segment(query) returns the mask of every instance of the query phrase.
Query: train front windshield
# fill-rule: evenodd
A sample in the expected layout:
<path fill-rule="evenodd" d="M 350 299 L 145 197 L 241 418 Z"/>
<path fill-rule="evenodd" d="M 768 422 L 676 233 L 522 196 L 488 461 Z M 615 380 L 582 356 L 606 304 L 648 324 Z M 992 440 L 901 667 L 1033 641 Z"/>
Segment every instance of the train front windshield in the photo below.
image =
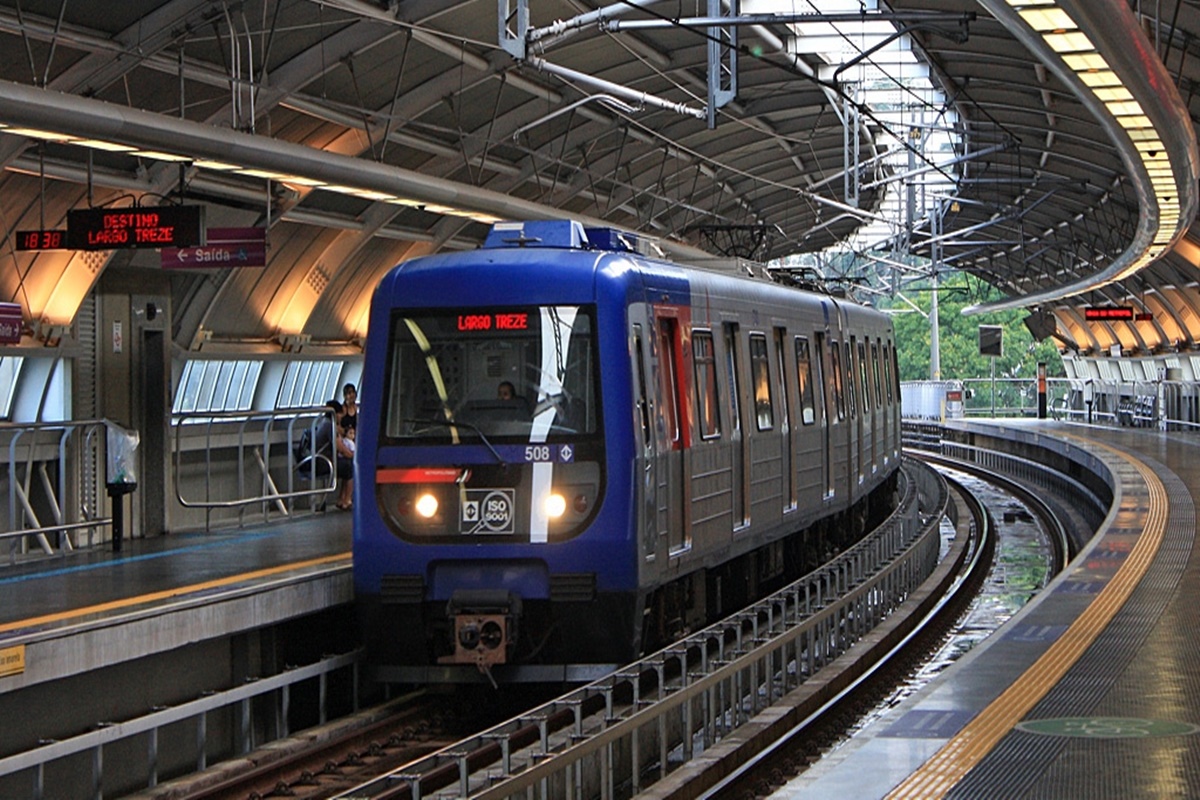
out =
<path fill-rule="evenodd" d="M 385 438 L 397 444 L 417 441 L 454 443 L 480 439 L 533 443 L 597 433 L 598 407 L 595 374 L 594 312 L 587 306 L 538 306 L 530 307 L 428 312 L 399 312 L 393 320 L 386 416 L 383 428 Z"/>

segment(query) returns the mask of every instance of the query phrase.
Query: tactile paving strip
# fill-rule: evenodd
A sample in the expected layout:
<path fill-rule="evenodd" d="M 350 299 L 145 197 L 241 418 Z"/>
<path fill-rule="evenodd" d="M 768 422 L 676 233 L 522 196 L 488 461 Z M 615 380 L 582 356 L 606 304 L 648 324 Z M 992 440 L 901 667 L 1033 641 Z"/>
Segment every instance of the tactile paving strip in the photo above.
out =
<path fill-rule="evenodd" d="M 1027 715 L 1028 720 L 1091 717 L 1159 718 L 1166 709 L 1193 709 L 1200 715 L 1200 647 L 1192 633 L 1200 603 L 1200 578 L 1181 585 L 1195 543 L 1196 523 L 1193 501 L 1183 479 L 1144 456 L 1163 484 L 1170 510 L 1159 551 L 1129 598 L 1083 656 Z M 1200 797 L 1200 742 L 1197 736 L 1101 738 L 1042 735 L 1014 729 L 945 796 L 952 798 L 1061 798 Z M 1169 668 L 1171 664 L 1188 666 L 1183 672 Z M 1193 485 L 1200 485 L 1200 480 L 1187 479 Z"/>

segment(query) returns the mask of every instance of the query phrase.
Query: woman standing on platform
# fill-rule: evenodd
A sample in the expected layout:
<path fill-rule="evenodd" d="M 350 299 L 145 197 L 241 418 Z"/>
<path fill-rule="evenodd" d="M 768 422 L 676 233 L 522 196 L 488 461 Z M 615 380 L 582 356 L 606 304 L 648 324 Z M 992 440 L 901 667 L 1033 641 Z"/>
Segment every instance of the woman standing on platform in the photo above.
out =
<path fill-rule="evenodd" d="M 342 413 L 340 419 L 340 430 L 341 434 L 340 449 L 347 453 L 351 461 L 351 470 L 350 477 L 342 482 L 337 507 L 345 511 L 352 507 L 353 487 L 353 479 L 352 462 L 357 419 L 357 393 L 356 386 L 352 383 L 346 383 L 343 387 Z"/>

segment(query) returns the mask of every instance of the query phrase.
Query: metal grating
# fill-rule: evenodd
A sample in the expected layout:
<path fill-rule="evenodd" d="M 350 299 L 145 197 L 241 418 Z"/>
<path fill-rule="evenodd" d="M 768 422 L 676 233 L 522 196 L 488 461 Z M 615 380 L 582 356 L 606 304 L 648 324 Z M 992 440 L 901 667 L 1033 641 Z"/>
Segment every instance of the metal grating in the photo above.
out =
<path fill-rule="evenodd" d="M 407 604 L 423 602 L 425 593 L 425 583 L 422 575 L 402 575 L 384 574 L 381 579 L 381 586 L 380 599 L 383 604 Z"/>
<path fill-rule="evenodd" d="M 550 575 L 550 599 L 555 602 L 588 602 L 595 599 L 596 591 L 596 579 L 594 573 L 564 573 Z"/>

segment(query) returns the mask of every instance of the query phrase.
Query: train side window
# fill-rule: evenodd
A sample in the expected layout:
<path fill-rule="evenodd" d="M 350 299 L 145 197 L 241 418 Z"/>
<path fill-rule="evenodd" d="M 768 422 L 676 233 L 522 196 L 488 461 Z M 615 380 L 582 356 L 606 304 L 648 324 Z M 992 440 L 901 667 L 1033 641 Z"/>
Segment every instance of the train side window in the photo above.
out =
<path fill-rule="evenodd" d="M 901 391 L 899 383 L 899 373 L 896 347 L 893 345 L 890 349 L 890 356 L 886 362 L 891 371 L 891 379 L 888 381 L 889 385 L 889 392 L 893 392 L 895 398 L 899 399 L 901 395 Z"/>
<path fill-rule="evenodd" d="M 883 394 L 880 365 L 880 347 L 879 340 L 871 344 L 871 357 L 872 371 L 876 402 L 876 407 L 883 408 Z"/>
<path fill-rule="evenodd" d="M 857 348 L 857 353 L 859 369 L 860 388 L 862 400 L 862 405 L 864 414 L 870 413 L 871 408 L 871 392 L 870 383 L 868 379 L 868 365 L 866 359 L 866 346 L 864 342 L 859 342 Z"/>
<path fill-rule="evenodd" d="M 676 340 L 676 324 L 674 320 L 664 318 L 659 320 L 659 365 L 663 397 L 662 409 L 667 440 L 675 444 L 679 441 L 678 386 L 677 358 L 674 344 Z"/>
<path fill-rule="evenodd" d="M 752 334 L 750 338 L 750 352 L 752 376 L 754 385 L 755 407 L 757 426 L 759 430 L 770 430 L 774 425 L 772 405 L 768 350 L 766 337 L 761 334 Z"/>
<path fill-rule="evenodd" d="M 724 340 L 726 356 L 726 365 L 728 381 L 728 406 L 732 432 L 740 431 L 740 387 L 738 370 L 737 347 L 737 341 L 738 325 L 731 323 L 727 323 L 724 328 Z"/>
<path fill-rule="evenodd" d="M 701 438 L 706 439 L 718 438 L 721 434 L 718 406 L 718 398 L 712 332 L 696 331 L 692 335 L 692 346 L 697 407 L 697 414 Z"/>
<path fill-rule="evenodd" d="M 845 379 L 842 385 L 844 385 L 847 402 L 848 413 L 851 418 L 857 417 L 857 401 L 855 388 L 856 380 L 853 359 L 853 336 L 850 342 L 843 343 L 843 361 L 842 368 L 845 372 Z"/>
<path fill-rule="evenodd" d="M 787 384 L 785 346 L 787 331 L 782 327 L 776 327 L 774 337 L 774 343 L 776 354 L 776 365 L 778 372 L 777 376 L 781 409 L 781 417 L 785 431 L 794 427 L 791 405 L 789 401 Z"/>
<path fill-rule="evenodd" d="M 795 347 L 797 382 L 802 424 L 807 425 L 814 424 L 815 420 L 814 393 L 812 381 L 809 342 L 807 338 L 801 336 L 795 338 Z"/>
<path fill-rule="evenodd" d="M 829 378 L 833 391 L 837 420 L 844 420 L 846 415 L 843 376 L 839 343 L 835 340 L 830 340 L 830 374 Z"/>
<path fill-rule="evenodd" d="M 634 346 L 636 363 L 637 389 L 637 410 L 642 432 L 642 442 L 645 447 L 649 447 L 651 439 L 650 412 L 646 389 L 644 344 L 641 325 L 635 324 L 633 328 L 634 334 Z"/>
<path fill-rule="evenodd" d="M 890 346 L 890 342 L 884 342 L 882 348 L 882 357 L 885 389 L 887 398 L 889 405 L 894 403 L 891 379 Z"/>

